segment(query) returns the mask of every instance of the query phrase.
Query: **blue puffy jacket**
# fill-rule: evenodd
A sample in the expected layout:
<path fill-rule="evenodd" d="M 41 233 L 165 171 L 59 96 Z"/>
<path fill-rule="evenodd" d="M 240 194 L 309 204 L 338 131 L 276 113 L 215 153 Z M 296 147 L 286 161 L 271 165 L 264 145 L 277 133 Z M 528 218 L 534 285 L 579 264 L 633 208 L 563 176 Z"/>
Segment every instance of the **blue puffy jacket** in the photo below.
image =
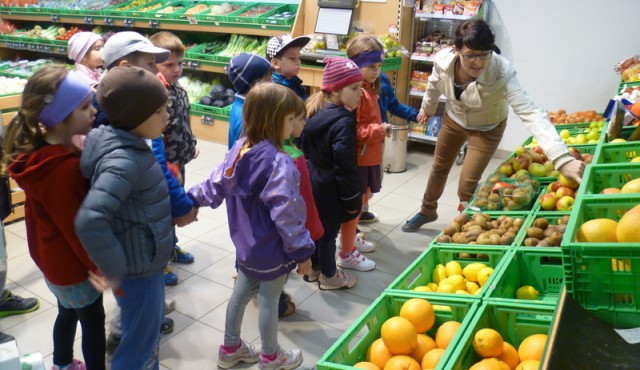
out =
<path fill-rule="evenodd" d="M 391 112 L 394 115 L 402 118 L 406 120 L 416 122 L 418 111 L 414 108 L 399 102 L 396 96 L 388 76 L 384 72 L 380 76 L 380 82 L 379 105 L 381 114 L 383 121 L 388 122 L 388 118 L 387 111 Z"/>

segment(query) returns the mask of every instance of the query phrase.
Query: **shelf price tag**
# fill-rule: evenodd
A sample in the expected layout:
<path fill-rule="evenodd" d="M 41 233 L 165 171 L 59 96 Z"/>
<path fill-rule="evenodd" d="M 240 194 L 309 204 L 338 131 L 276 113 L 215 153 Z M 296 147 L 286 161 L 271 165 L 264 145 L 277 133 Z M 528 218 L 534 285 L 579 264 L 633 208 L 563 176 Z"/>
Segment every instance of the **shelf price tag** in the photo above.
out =
<path fill-rule="evenodd" d="M 124 28 L 125 27 L 129 27 L 129 28 L 133 27 L 134 21 L 132 18 L 125 18 L 123 21 Z"/>
<path fill-rule="evenodd" d="M 202 116 L 201 117 L 201 123 L 206 125 L 213 126 L 214 122 L 214 121 L 213 117 L 205 115 L 204 115 Z"/>
<path fill-rule="evenodd" d="M 94 21 L 93 16 L 85 16 L 84 19 L 84 23 L 89 25 L 93 24 Z"/>
<path fill-rule="evenodd" d="M 104 20 L 104 24 L 107 26 L 113 26 L 114 22 L 113 23 L 113 18 L 111 17 L 105 17 Z"/>
<path fill-rule="evenodd" d="M 156 29 L 160 28 L 160 22 L 157 20 L 149 20 L 148 24 L 151 29 Z"/>
<path fill-rule="evenodd" d="M 186 62 L 186 68 L 192 70 L 199 70 L 200 68 L 200 62 L 191 60 L 190 60 Z"/>
<path fill-rule="evenodd" d="M 55 14 L 52 14 L 51 17 L 51 21 L 52 23 L 56 23 L 59 22 L 59 15 Z"/>
<path fill-rule="evenodd" d="M 193 25 L 197 25 L 198 23 L 198 22 L 196 18 L 192 16 L 188 16 L 187 19 L 189 23 L 189 24 Z"/>

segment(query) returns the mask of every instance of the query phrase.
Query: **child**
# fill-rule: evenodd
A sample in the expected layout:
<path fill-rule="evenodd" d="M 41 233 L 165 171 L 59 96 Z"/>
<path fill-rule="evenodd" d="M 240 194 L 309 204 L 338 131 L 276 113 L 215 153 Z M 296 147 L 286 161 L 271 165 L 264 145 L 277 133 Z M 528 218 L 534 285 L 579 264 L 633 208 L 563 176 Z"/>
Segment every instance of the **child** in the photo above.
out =
<path fill-rule="evenodd" d="M 382 146 L 386 135 L 391 135 L 391 125 L 382 122 L 378 101 L 379 77 L 384 56 L 384 50 L 382 45 L 375 37 L 367 35 L 359 35 L 349 41 L 347 48 L 347 55 L 360 69 L 364 78 L 362 86 L 362 98 L 358 106 L 357 113 L 356 133 L 357 141 L 357 156 L 361 188 L 361 193 L 363 197 L 362 204 L 368 204 L 368 193 L 376 193 L 380 191 L 381 181 Z M 375 262 L 361 255 L 353 242 L 356 233 L 358 219 L 343 223 L 341 230 L 341 247 L 337 262 L 338 266 L 363 271 L 368 271 L 375 268 Z M 375 248 L 369 243 L 367 251 L 371 251 Z"/>
<path fill-rule="evenodd" d="M 308 231 L 305 227 L 305 207 L 299 192 L 299 175 L 290 156 L 283 151 L 281 143 L 291 135 L 292 127 L 297 116 L 305 112 L 304 104 L 291 90 L 275 84 L 265 83 L 254 86 L 246 97 L 244 115 L 247 137 L 239 139 L 225 157 L 224 162 L 213 170 L 208 179 L 190 189 L 189 193 L 201 207 L 206 205 L 216 208 L 226 201 L 231 236 L 236 248 L 236 265 L 238 272 L 232 295 L 227 306 L 224 342 L 219 348 L 218 368 L 230 368 L 240 362 L 253 363 L 258 362 L 261 370 L 297 368 L 303 362 L 300 349 L 283 349 L 277 343 L 277 314 L 278 300 L 288 274 L 298 264 L 298 273 L 307 274 L 311 264 L 309 259 L 315 248 Z M 257 292 L 259 308 L 259 326 L 263 352 L 259 356 L 252 345 L 242 340 L 240 330 L 246 305 Z"/>
<path fill-rule="evenodd" d="M 271 81 L 272 73 L 272 68 L 270 62 L 258 55 L 245 53 L 242 53 L 232 58 L 228 67 L 228 76 L 236 91 L 235 97 L 231 109 L 229 122 L 228 143 L 228 148 L 231 149 L 244 130 L 242 116 L 245 97 L 253 85 L 260 81 Z"/>
<path fill-rule="evenodd" d="M 192 132 L 190 122 L 190 104 L 186 90 L 179 85 L 178 80 L 182 75 L 184 54 L 185 48 L 180 39 L 171 32 L 161 31 L 151 36 L 149 40 L 157 47 L 169 50 L 171 53 L 168 59 L 161 63 L 156 64 L 159 70 L 158 76 L 168 90 L 169 94 L 169 123 L 163 134 L 166 161 L 178 165 L 180 183 L 184 185 L 185 177 L 185 165 L 197 156 L 198 152 L 196 146 L 197 142 Z M 178 240 L 176 236 L 172 261 L 181 264 L 190 264 L 194 262 L 194 256 L 177 245 Z"/>
<path fill-rule="evenodd" d="M 71 37 L 68 42 L 68 57 L 75 62 L 75 66 L 74 70 L 79 73 L 89 81 L 92 86 L 96 84 L 100 81 L 101 74 L 97 67 L 103 66 L 102 51 L 104 44 L 101 36 L 92 32 L 78 32 Z"/>
<path fill-rule="evenodd" d="M 306 277 L 306 281 L 319 281 L 320 289 L 348 289 L 356 285 L 358 278 L 336 269 L 336 238 L 342 223 L 352 219 L 357 219 L 361 205 L 360 184 L 356 160 L 355 118 L 352 111 L 357 107 L 360 99 L 363 76 L 357 66 L 347 59 L 339 57 L 327 58 L 323 76 L 321 91 L 312 96 L 307 103 L 307 111 L 308 119 L 303 131 L 301 139 L 303 152 L 307 156 L 314 197 L 324 230 L 324 235 L 316 243 L 316 251 L 312 257 L 312 270 Z"/>
<path fill-rule="evenodd" d="M 297 77 L 300 71 L 301 65 L 300 57 L 302 48 L 310 42 L 310 37 L 302 36 L 292 39 L 290 35 L 273 36 L 269 41 L 267 47 L 266 55 L 273 68 L 272 81 L 278 84 L 291 88 L 301 99 L 306 100 L 306 91 L 302 84 L 303 81 Z"/>
<path fill-rule="evenodd" d="M 18 115 L 11 121 L 4 145 L 9 172 L 26 194 L 26 206 L 25 221 L 30 254 L 44 275 L 46 283 L 58 301 L 58 314 L 53 331 L 54 346 L 52 370 L 105 370 L 105 316 L 102 295 L 92 284 L 90 275 L 98 271 L 74 232 L 74 218 L 90 185 L 82 176 L 79 169 L 80 153 L 72 147 L 71 140 L 74 135 L 85 135 L 90 129 L 96 112 L 91 104 L 92 92 L 84 77 L 59 65 L 50 65 L 36 72 L 29 80 L 24 90 L 23 101 Z M 82 345 L 85 364 L 73 358 L 74 341 L 78 320 L 82 328 Z"/>
<path fill-rule="evenodd" d="M 408 121 L 417 121 L 418 110 L 410 106 L 400 103 L 397 98 L 388 76 L 384 73 L 380 73 L 380 84 L 378 105 L 380 109 L 382 120 L 383 122 L 387 122 L 388 118 L 387 112 L 391 112 L 394 115 Z M 363 203 L 362 211 L 359 219 L 359 223 L 372 223 L 378 221 L 377 215 L 374 213 L 369 211 L 367 203 Z M 373 195 L 369 193 L 368 199 Z"/>
<path fill-rule="evenodd" d="M 126 31 L 120 32 L 109 38 L 105 44 L 103 55 L 105 63 L 109 70 L 116 66 L 134 66 L 142 68 L 154 74 L 159 72 L 157 64 L 162 63 L 170 57 L 171 51 L 154 46 L 148 39 L 135 32 Z M 169 187 L 169 191 L 171 199 L 171 213 L 175 220 L 185 218 L 187 223 L 194 219 L 197 211 L 192 202 L 186 195 L 183 187 L 169 170 L 166 161 L 163 137 L 160 135 L 152 141 L 152 149 L 162 169 Z M 165 285 L 170 286 L 178 285 L 178 278 L 168 266 L 165 275 Z M 96 123 L 108 125 L 108 121 L 101 113 L 101 109 L 98 109 L 97 118 L 93 127 L 97 127 Z"/>
<path fill-rule="evenodd" d="M 112 359 L 111 370 L 124 370 L 159 369 L 159 329 L 164 317 L 164 284 L 163 271 L 170 259 L 173 246 L 173 229 L 171 225 L 171 206 L 167 185 L 160 167 L 145 140 L 158 138 L 167 125 L 167 91 L 155 75 L 137 67 L 115 67 L 107 73 L 98 87 L 97 99 L 111 125 L 98 127 L 88 134 L 80 165 L 81 174 L 91 181 L 91 187 L 76 217 L 76 233 L 89 254 L 114 289 L 114 294 L 121 311 L 122 337 Z"/>

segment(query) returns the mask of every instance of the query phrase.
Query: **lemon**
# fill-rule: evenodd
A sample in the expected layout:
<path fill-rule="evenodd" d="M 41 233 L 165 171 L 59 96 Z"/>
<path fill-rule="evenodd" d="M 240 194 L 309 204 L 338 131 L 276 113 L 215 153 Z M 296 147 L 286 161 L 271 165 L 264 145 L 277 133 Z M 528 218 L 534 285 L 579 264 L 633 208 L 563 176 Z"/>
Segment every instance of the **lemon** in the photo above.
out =
<path fill-rule="evenodd" d="M 610 143 L 622 143 L 626 142 L 626 140 L 621 138 L 617 138 L 612 140 L 611 139 Z"/>
<path fill-rule="evenodd" d="M 438 284 L 431 282 L 432 283 L 428 283 L 427 286 L 429 288 L 434 292 L 437 291 L 438 285 Z"/>
<path fill-rule="evenodd" d="M 432 292 L 434 291 L 427 286 L 418 286 L 413 289 L 413 290 L 419 292 Z"/>
<path fill-rule="evenodd" d="M 477 290 L 481 289 L 480 288 L 478 284 L 474 282 L 469 281 L 467 282 L 466 283 L 466 289 L 468 293 L 474 294 Z"/>
<path fill-rule="evenodd" d="M 494 269 L 490 267 L 486 267 L 481 270 L 477 273 L 478 282 L 480 286 L 484 286 L 484 285 L 494 271 Z"/>
<path fill-rule="evenodd" d="M 521 287 L 517 289 L 516 294 L 516 299 L 538 300 L 539 293 L 533 286 L 527 285 Z"/>
<path fill-rule="evenodd" d="M 447 282 L 444 282 L 439 285 L 437 292 L 444 293 L 455 293 L 456 290 L 454 286 L 451 284 Z"/>
<path fill-rule="evenodd" d="M 442 264 L 438 264 L 434 269 L 432 275 L 432 281 L 439 284 L 441 280 L 447 277 L 446 270 L 445 266 Z"/>
<path fill-rule="evenodd" d="M 468 279 L 470 281 L 475 282 L 479 281 L 477 276 L 479 271 L 487 267 L 484 263 L 478 262 L 468 264 L 463 270 L 463 273 L 464 277 Z"/>
<path fill-rule="evenodd" d="M 436 305 L 432 305 L 433 309 L 436 311 L 446 311 L 450 312 L 452 311 L 450 306 Z"/>
<path fill-rule="evenodd" d="M 636 157 L 634 158 L 629 162 L 640 162 L 640 157 Z"/>
<path fill-rule="evenodd" d="M 451 276 L 447 278 L 448 283 L 452 284 L 456 290 L 466 290 L 466 286 L 463 275 L 456 274 Z"/>
<path fill-rule="evenodd" d="M 455 293 L 456 294 L 470 295 L 470 293 L 465 290 L 456 290 Z"/>
<path fill-rule="evenodd" d="M 449 261 L 445 266 L 446 273 L 447 277 L 454 275 L 462 275 L 462 268 L 459 262 L 455 261 Z"/>
<path fill-rule="evenodd" d="M 632 180 L 623 185 L 621 189 L 620 190 L 621 193 L 636 193 L 640 192 L 640 178 L 639 178 Z"/>

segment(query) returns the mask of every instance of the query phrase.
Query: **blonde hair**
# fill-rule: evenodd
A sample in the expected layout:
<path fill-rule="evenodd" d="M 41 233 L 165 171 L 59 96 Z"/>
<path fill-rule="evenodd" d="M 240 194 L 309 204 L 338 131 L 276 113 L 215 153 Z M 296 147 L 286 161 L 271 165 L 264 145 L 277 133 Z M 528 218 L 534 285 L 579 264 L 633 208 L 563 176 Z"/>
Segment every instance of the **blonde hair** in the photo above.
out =
<path fill-rule="evenodd" d="M 306 102 L 307 118 L 308 118 L 314 115 L 319 111 L 324 108 L 327 103 L 331 102 L 330 98 L 332 93 L 328 91 L 319 91 L 313 95 L 308 98 Z"/>
<path fill-rule="evenodd" d="M 304 115 L 306 111 L 304 103 L 300 97 L 290 88 L 270 82 L 261 82 L 252 87 L 250 91 L 246 94 L 243 110 L 243 118 L 246 128 L 247 143 L 251 147 L 264 140 L 268 140 L 280 150 L 283 150 L 282 143 L 282 135 L 284 128 L 284 120 L 287 115 L 292 114 L 297 116 Z"/>
<path fill-rule="evenodd" d="M 185 47 L 181 40 L 174 34 L 170 32 L 165 31 L 161 31 L 152 35 L 149 39 L 154 45 L 154 46 L 169 50 L 171 53 L 175 54 L 179 57 L 184 57 Z"/>
<path fill-rule="evenodd" d="M 9 123 L 3 144 L 3 148 L 4 154 L 2 160 L 3 167 L 1 172 L 6 173 L 6 167 L 14 161 L 19 155 L 32 152 L 45 144 L 44 136 L 45 132 L 44 127 L 40 125 L 39 116 L 45 105 L 46 98 L 54 95 L 60 83 L 66 76 L 68 72 L 67 67 L 60 65 L 48 65 L 34 73 L 28 80 L 23 92 L 21 105 L 17 113 Z"/>
<path fill-rule="evenodd" d="M 366 34 L 360 34 L 350 39 L 347 43 L 347 56 L 350 58 L 365 52 L 378 51 L 384 52 L 384 47 L 377 37 L 372 35 Z M 378 77 L 374 83 L 374 87 L 378 90 L 380 83 L 380 78 Z"/>

